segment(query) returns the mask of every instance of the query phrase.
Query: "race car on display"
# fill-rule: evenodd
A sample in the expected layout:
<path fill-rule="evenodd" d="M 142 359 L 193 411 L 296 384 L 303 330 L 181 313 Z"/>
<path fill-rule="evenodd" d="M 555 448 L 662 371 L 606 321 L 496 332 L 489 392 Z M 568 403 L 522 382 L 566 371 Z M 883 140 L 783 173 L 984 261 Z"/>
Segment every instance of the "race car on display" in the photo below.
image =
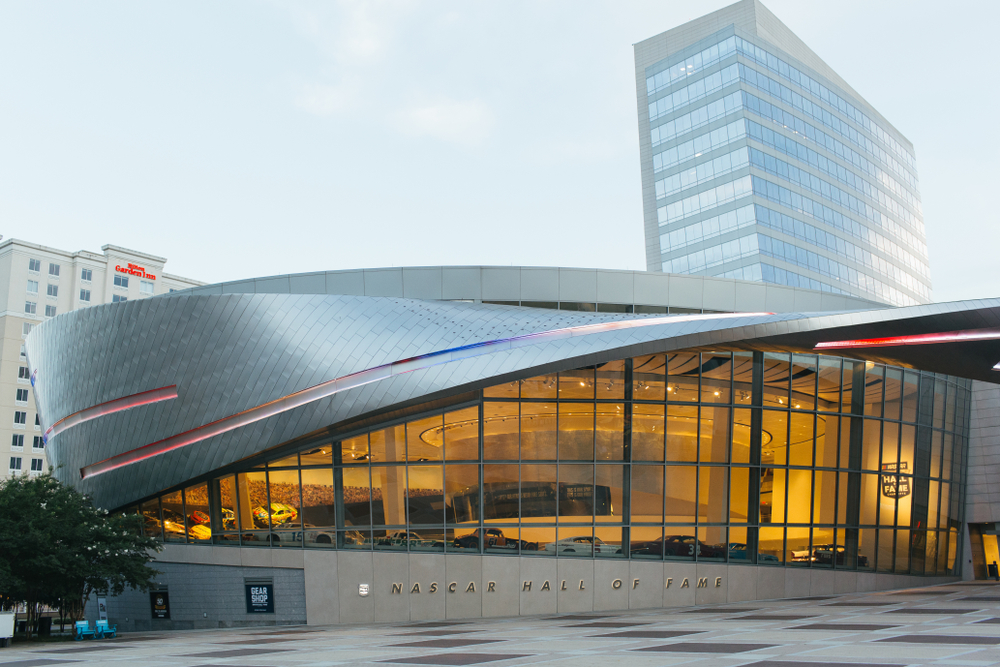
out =
<path fill-rule="evenodd" d="M 823 565 L 833 565 L 835 558 L 837 566 L 842 566 L 846 564 L 847 556 L 847 549 L 842 545 L 823 544 L 819 545 L 814 545 L 811 551 L 807 549 L 801 550 L 792 550 L 792 562 L 811 562 Z M 868 564 L 868 557 L 859 553 L 858 558 L 858 567 L 865 568 Z"/>
<path fill-rule="evenodd" d="M 259 506 L 252 511 L 255 524 L 260 528 L 267 529 L 269 517 L 271 526 L 279 526 L 294 520 L 298 517 L 298 512 L 295 508 L 283 503 L 270 503 L 270 513 L 267 507 L 263 506 Z"/>
<path fill-rule="evenodd" d="M 537 544 L 506 537 L 500 529 L 488 527 L 485 531 L 485 545 L 487 549 L 508 549 L 516 551 L 519 547 L 523 551 L 530 551 L 537 550 Z M 480 529 L 476 530 L 470 533 L 458 537 L 452 542 L 455 548 L 478 550 L 480 546 Z"/>
<path fill-rule="evenodd" d="M 730 561 L 737 560 L 747 560 L 747 545 L 743 543 L 728 543 Z M 776 563 L 781 561 L 775 556 L 770 554 L 758 553 L 757 563 L 765 563 L 772 562 Z"/>
<path fill-rule="evenodd" d="M 545 545 L 544 550 L 558 553 L 605 554 L 619 554 L 623 551 L 620 546 L 605 543 L 599 538 L 587 535 L 565 538 Z"/>
<path fill-rule="evenodd" d="M 685 557 L 693 558 L 696 552 L 700 558 L 715 558 L 724 559 L 726 554 L 725 545 L 709 545 L 689 535 L 671 535 L 664 539 L 663 551 L 666 556 Z"/>

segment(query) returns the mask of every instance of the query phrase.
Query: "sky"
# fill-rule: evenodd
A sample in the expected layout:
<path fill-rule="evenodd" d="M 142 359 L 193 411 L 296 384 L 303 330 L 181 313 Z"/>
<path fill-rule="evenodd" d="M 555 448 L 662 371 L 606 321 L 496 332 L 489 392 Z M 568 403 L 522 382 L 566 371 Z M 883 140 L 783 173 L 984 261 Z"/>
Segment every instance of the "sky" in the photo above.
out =
<path fill-rule="evenodd" d="M 459 264 L 571 266 L 645 270 L 632 44 L 731 3 L 725 0 L 597 1 L 276 2 L 257 0 L 198 2 L 35 2 L 0 0 L 0 234 L 67 250 L 93 250 L 108 243 L 167 257 L 166 272 L 209 282 L 297 272 L 369 267 Z M 1000 232 L 994 198 L 1000 179 L 996 29 L 1000 19 L 1000 2 L 950 2 L 946 11 L 930 0 L 766 0 L 764 4 L 915 144 L 935 301 L 1000 296 L 1000 273 L 993 270 Z"/>

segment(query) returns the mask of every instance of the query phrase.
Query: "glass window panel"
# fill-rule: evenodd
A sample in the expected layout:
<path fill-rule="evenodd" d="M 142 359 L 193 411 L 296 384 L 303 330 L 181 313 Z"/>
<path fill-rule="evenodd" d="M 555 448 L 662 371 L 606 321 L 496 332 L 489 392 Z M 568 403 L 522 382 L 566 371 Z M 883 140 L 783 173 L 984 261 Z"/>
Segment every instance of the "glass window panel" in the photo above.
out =
<path fill-rule="evenodd" d="M 788 564 L 792 566 L 808 566 L 811 562 L 812 556 L 812 552 L 810 548 L 810 527 L 788 527 L 786 530 L 786 550 L 785 559 Z"/>
<path fill-rule="evenodd" d="M 841 372 L 841 359 L 833 358 L 820 355 L 819 360 L 817 400 L 818 410 L 836 412 L 840 410 L 840 392 L 842 379 Z"/>
<path fill-rule="evenodd" d="M 812 470 L 790 469 L 788 473 L 788 484 L 787 523 L 811 523 L 810 511 L 812 498 Z"/>
<path fill-rule="evenodd" d="M 728 495 L 729 486 L 727 478 L 729 468 L 720 466 L 699 467 L 699 486 L 698 521 L 710 523 L 724 523 L 727 517 Z"/>
<path fill-rule="evenodd" d="M 699 446 L 700 462 L 726 463 L 729 459 L 730 423 L 730 409 L 726 407 L 716 407 L 702 406 L 701 411 L 701 418 L 699 424 L 700 435 Z"/>
<path fill-rule="evenodd" d="M 849 473 L 843 472 L 838 474 L 837 518 L 837 524 L 842 525 L 847 524 L 847 508 L 850 495 L 849 490 Z"/>
<path fill-rule="evenodd" d="M 562 464 L 558 467 L 559 489 L 559 513 L 560 521 L 579 522 L 592 522 L 594 514 L 594 465 Z M 606 503 L 610 490 L 606 489 L 603 495 Z"/>
<path fill-rule="evenodd" d="M 444 414 L 444 426 L 445 456 L 448 461 L 467 460 L 479 460 L 479 409 L 477 405 L 466 409 L 451 412 Z"/>
<path fill-rule="evenodd" d="M 595 396 L 595 369 L 591 367 L 587 368 L 574 370 L 559 373 L 558 383 L 559 391 L 559 399 L 593 399 Z"/>
<path fill-rule="evenodd" d="M 664 536 L 663 549 L 664 557 L 669 560 L 695 560 L 698 550 L 698 543 L 695 526 L 669 526 L 664 526 Z"/>
<path fill-rule="evenodd" d="M 484 460 L 517 460 L 519 456 L 519 449 L 518 445 L 520 420 L 518 403 L 506 403 L 484 402 L 483 409 L 484 416 L 483 433 L 483 442 Z"/>
<path fill-rule="evenodd" d="M 938 531 L 927 530 L 925 540 L 924 565 L 924 573 L 929 575 L 940 574 L 937 569 L 938 553 Z"/>
<path fill-rule="evenodd" d="M 764 410 L 762 421 L 761 448 L 761 465 L 787 465 L 788 457 L 787 449 L 788 417 L 788 412 L 777 410 Z"/>
<path fill-rule="evenodd" d="M 702 354 L 702 373 L 701 388 L 702 402 L 727 404 L 731 402 L 731 388 L 733 361 L 731 353 L 723 353 L 714 352 Z"/>
<path fill-rule="evenodd" d="M 670 522 L 688 522 L 693 523 L 695 519 L 695 497 L 697 480 L 696 475 L 697 471 L 694 466 L 666 466 L 666 488 L 665 492 L 666 500 L 666 520 Z"/>
<path fill-rule="evenodd" d="M 625 396 L 625 360 L 617 360 L 596 366 L 596 399 L 617 400 L 623 400 Z"/>
<path fill-rule="evenodd" d="M 411 421 L 406 424 L 407 445 L 407 460 L 419 462 L 424 461 L 438 461 L 443 460 L 443 415 L 437 415 L 432 417 Z"/>
<path fill-rule="evenodd" d="M 850 413 L 852 404 L 853 379 L 854 373 L 860 372 L 863 367 L 862 362 L 853 362 L 849 360 L 843 360 L 843 366 L 841 396 L 841 412 L 846 413 Z"/>
<path fill-rule="evenodd" d="M 370 454 L 372 462 L 400 462 L 406 460 L 406 451 L 405 428 L 403 423 L 395 426 L 372 432 L 370 436 Z"/>
<path fill-rule="evenodd" d="M 817 527 L 812 529 L 811 562 L 812 567 L 833 567 L 834 563 L 839 567 L 843 568 L 846 564 L 845 549 L 835 545 L 835 532 L 833 528 Z"/>
<path fill-rule="evenodd" d="M 860 508 L 859 512 L 860 520 L 860 525 L 876 525 L 880 494 L 879 481 L 879 474 L 861 474 L 860 499 Z"/>
<path fill-rule="evenodd" d="M 894 429 L 898 428 L 901 436 L 900 441 L 900 472 L 914 474 L 916 465 L 915 444 L 916 430 L 914 426 L 906 425 L 899 427 L 893 424 Z"/>
<path fill-rule="evenodd" d="M 846 469 L 851 468 L 850 461 L 850 436 L 852 424 L 852 417 L 841 417 L 840 421 L 839 438 L 839 447 L 840 467 Z"/>
<path fill-rule="evenodd" d="M 400 466 L 372 466 L 371 472 L 372 494 L 372 525 L 405 526 L 406 522 L 406 467 Z"/>
<path fill-rule="evenodd" d="M 886 367 L 885 378 L 884 415 L 885 419 L 900 420 L 903 392 L 903 373 L 902 369 L 894 367 Z"/>
<path fill-rule="evenodd" d="M 478 465 L 447 465 L 445 471 L 445 522 L 451 524 L 478 523 L 480 502 L 479 471 Z"/>
<path fill-rule="evenodd" d="M 314 465 L 323 465 L 330 466 L 332 463 L 332 451 L 333 447 L 331 443 L 324 443 L 300 453 L 301 465 L 305 466 Z M 367 446 L 367 436 L 364 436 L 364 442 Z"/>
<path fill-rule="evenodd" d="M 878 531 L 877 560 L 877 572 L 892 572 L 894 563 L 894 541 L 895 535 L 893 529 L 883 529 Z"/>
<path fill-rule="evenodd" d="M 417 536 L 409 532 L 404 528 L 392 528 L 390 529 L 376 529 L 372 531 L 372 542 L 374 550 L 389 551 L 407 551 L 409 542 L 411 538 L 418 539 Z"/>
<path fill-rule="evenodd" d="M 342 463 L 349 463 L 365 461 L 369 460 L 369 453 L 368 434 L 364 434 L 341 442 L 339 444 Z"/>
<path fill-rule="evenodd" d="M 594 460 L 594 438 L 595 412 L 593 403 L 560 403 L 558 407 L 559 417 L 559 459 L 564 460 Z"/>
<path fill-rule="evenodd" d="M 557 448 L 557 420 L 556 405 L 548 403 L 521 403 L 521 460 L 555 460 Z"/>
<path fill-rule="evenodd" d="M 627 556 L 622 548 L 625 529 L 621 526 L 598 526 L 594 528 L 594 536 L 593 540 L 594 548 L 594 556 L 598 558 L 622 558 Z M 568 529 L 560 528 L 560 535 L 562 535 L 562 531 Z"/>
<path fill-rule="evenodd" d="M 623 498 L 625 474 L 625 468 L 620 465 L 609 465 L 605 464 L 596 466 L 596 475 L 594 505 L 595 516 L 598 523 L 621 523 L 624 518 L 623 513 L 624 507 Z"/>
<path fill-rule="evenodd" d="M 880 420 L 865 419 L 863 427 L 862 456 L 862 469 L 869 470 L 878 470 L 880 463 L 879 458 L 882 448 L 881 428 L 882 424 Z M 895 460 L 896 456 L 895 450 L 893 449 L 890 460 Z"/>
<path fill-rule="evenodd" d="M 945 551 L 943 546 L 939 546 L 939 557 L 938 570 L 950 574 L 957 574 L 954 569 L 956 554 L 957 556 L 958 538 L 957 529 L 953 528 L 947 532 L 948 537 L 947 558 L 945 567 L 942 569 L 942 562 Z M 939 536 L 939 543 L 943 538 Z"/>
<path fill-rule="evenodd" d="M 527 545 L 521 545 L 519 537 L 519 530 L 517 526 L 501 526 L 491 525 L 485 527 L 482 532 L 485 543 L 484 547 L 485 553 L 498 554 L 517 554 L 520 548 L 527 550 Z M 480 546 L 480 532 L 479 528 L 465 534 L 460 528 L 456 533 L 454 545 L 459 549 L 478 551 Z"/>
<path fill-rule="evenodd" d="M 369 474 L 369 467 L 348 467 L 342 470 L 342 491 L 344 507 L 344 522 L 346 526 L 370 526 L 372 522 L 372 515 L 371 492 Z M 380 489 L 376 502 L 381 524 L 383 513 L 381 503 L 382 498 Z"/>
<path fill-rule="evenodd" d="M 239 511 L 240 528 L 242 532 L 242 541 L 268 541 L 268 516 L 265 508 L 268 502 L 266 476 L 262 470 L 237 475 L 237 496 L 240 504 Z"/>
<path fill-rule="evenodd" d="M 338 548 L 350 550 L 372 550 L 372 535 L 371 530 L 367 528 L 361 529 L 350 528 L 342 531 L 338 531 Z"/>
<path fill-rule="evenodd" d="M 813 413 L 806 413 L 792 412 L 790 415 L 788 457 L 788 464 L 794 466 L 813 466 L 813 441 L 814 417 Z"/>
<path fill-rule="evenodd" d="M 933 415 L 933 427 L 936 429 L 942 429 L 944 425 L 945 402 L 947 386 L 943 378 L 937 377 L 934 384 Z"/>
<path fill-rule="evenodd" d="M 449 544 L 454 540 L 454 529 L 447 530 L 442 527 L 424 526 L 409 532 L 408 547 L 411 552 L 435 552 L 439 553 L 445 550 L 446 541 Z"/>
<path fill-rule="evenodd" d="M 332 469 L 320 469 L 302 469 L 301 474 L 302 504 L 301 509 L 302 520 L 304 527 L 304 537 L 306 545 L 331 548 L 336 544 L 336 535 L 334 529 L 336 522 L 336 508 L 333 475 Z"/>
<path fill-rule="evenodd" d="M 488 464 L 483 466 L 483 517 L 486 522 L 517 520 L 520 515 L 520 504 L 519 469 L 518 465 L 496 465 Z"/>
<path fill-rule="evenodd" d="M 742 527 L 730 527 L 728 537 L 728 557 L 729 561 L 744 562 L 748 561 L 747 544 L 747 535 L 750 528 Z"/>
<path fill-rule="evenodd" d="M 632 526 L 630 530 L 630 555 L 632 558 L 647 559 L 661 559 L 663 552 L 663 530 L 662 526 L 650 527 L 652 526 Z"/>
<path fill-rule="evenodd" d="M 823 415 L 818 415 L 816 419 L 815 450 L 815 466 L 837 468 L 838 456 L 838 435 L 837 431 L 839 420 L 835 417 L 830 417 Z"/>
<path fill-rule="evenodd" d="M 954 437 L 951 434 L 945 433 L 942 438 L 942 467 L 941 474 L 942 478 L 951 480 L 953 477 L 952 464 Z"/>
<path fill-rule="evenodd" d="M 733 409 L 733 416 L 732 439 L 731 457 L 733 463 L 750 463 L 750 457 L 751 412 L 747 409 Z"/>
<path fill-rule="evenodd" d="M 942 432 L 932 431 L 931 436 L 930 477 L 941 477 L 942 448 L 942 443 L 944 435 Z"/>
<path fill-rule="evenodd" d="M 161 501 L 161 509 L 164 535 L 166 542 L 186 542 L 186 532 L 182 492 L 178 491 L 162 496 Z"/>
<path fill-rule="evenodd" d="M 698 546 L 698 561 L 726 561 L 728 550 L 727 530 L 725 526 L 699 526 L 697 530 Z"/>
<path fill-rule="evenodd" d="M 667 426 L 666 449 L 667 460 L 693 462 L 697 460 L 697 442 L 698 410 L 696 406 L 667 405 Z"/>
<path fill-rule="evenodd" d="M 596 417 L 596 458 L 600 461 L 620 461 L 624 459 L 624 404 L 618 403 L 598 403 Z"/>
<path fill-rule="evenodd" d="M 640 400 L 661 401 L 665 399 L 666 371 L 666 355 L 650 355 L 633 358 L 633 399 Z"/>
<path fill-rule="evenodd" d="M 835 524 L 837 473 L 832 471 L 816 471 L 814 475 L 813 502 L 813 524 Z"/>
<path fill-rule="evenodd" d="M 917 420 L 917 416 L 919 392 L 919 374 L 912 372 L 904 372 L 904 376 L 902 388 L 902 400 L 903 404 L 902 415 L 902 420 L 915 423 Z"/>
<path fill-rule="evenodd" d="M 762 527 L 759 529 L 758 564 L 769 565 L 776 565 L 784 562 L 784 528 L 780 527 Z"/>
<path fill-rule="evenodd" d="M 938 517 L 938 513 L 940 494 L 940 482 L 933 481 L 928 482 L 928 494 L 927 527 L 931 529 L 935 529 L 939 527 Z"/>
<path fill-rule="evenodd" d="M 521 381 L 521 398 L 540 399 L 555 399 L 557 391 L 557 378 L 555 374 L 538 376 Z"/>
<path fill-rule="evenodd" d="M 233 531 L 237 529 L 237 514 L 236 481 L 234 476 L 228 476 L 218 480 L 220 505 L 220 515 L 215 519 L 218 526 L 217 530 L 228 531 Z"/>
<path fill-rule="evenodd" d="M 792 358 L 791 381 L 791 404 L 792 408 L 811 410 L 815 409 L 816 403 L 817 371 L 817 357 L 813 355 L 805 355 L 793 354 Z"/>
<path fill-rule="evenodd" d="M 184 494 L 188 533 L 190 538 L 195 541 L 207 541 L 212 539 L 212 522 L 209 512 L 208 489 L 207 483 L 186 488 Z"/>
<path fill-rule="evenodd" d="M 664 507 L 664 471 L 662 466 L 655 466 L 633 465 L 631 469 L 631 522 L 636 523 L 662 523 Z"/>
<path fill-rule="evenodd" d="M 868 417 L 882 417 L 882 406 L 884 383 L 884 366 L 870 362 L 865 362 L 865 402 L 864 414 Z"/>
<path fill-rule="evenodd" d="M 409 465 L 407 473 L 408 484 L 407 507 L 408 524 L 413 525 L 444 524 L 444 482 L 442 466 L 423 466 Z"/>
<path fill-rule="evenodd" d="M 483 390 L 483 396 L 486 398 L 508 398 L 515 399 L 519 398 L 519 390 L 521 383 L 516 380 L 513 381 L 488 387 Z"/>
<path fill-rule="evenodd" d="M 631 457 L 633 461 L 663 461 L 665 450 L 665 409 L 663 405 L 633 403 Z"/>
<path fill-rule="evenodd" d="M 301 528 L 301 509 L 299 478 L 299 470 L 277 470 L 268 472 L 268 479 L 270 498 L 270 503 L 267 510 L 271 524 L 272 542 L 282 546 L 301 546 L 302 535 Z"/>
<path fill-rule="evenodd" d="M 733 390 L 734 394 L 733 403 L 739 405 L 744 405 L 749 406 L 752 402 L 752 353 L 746 352 L 735 352 L 733 355 Z"/>
<path fill-rule="evenodd" d="M 760 524 L 785 523 L 785 513 L 786 471 L 782 469 L 768 468 L 761 468 L 759 507 L 759 520 Z"/>
<path fill-rule="evenodd" d="M 143 518 L 143 531 L 146 536 L 159 539 L 163 539 L 163 534 L 160 513 L 160 503 L 159 498 L 155 498 L 142 503 L 140 510 Z"/>
<path fill-rule="evenodd" d="M 872 570 L 875 566 L 876 542 L 876 535 L 877 531 L 874 529 L 862 529 L 858 531 L 858 556 L 857 565 L 859 570 Z"/>
<path fill-rule="evenodd" d="M 699 378 L 700 358 L 698 353 L 680 352 L 669 355 L 668 366 L 668 378 L 667 401 L 696 401 L 699 394 Z"/>
<path fill-rule="evenodd" d="M 790 358 L 787 354 L 764 353 L 764 397 L 763 406 L 788 407 L 789 401 Z"/>
<path fill-rule="evenodd" d="M 557 553 L 556 540 L 556 528 L 552 526 L 522 525 L 520 530 L 521 548 L 522 554 L 526 553 L 531 555 L 544 556 L 553 556 Z M 540 581 L 535 581 L 533 585 L 538 587 L 542 585 Z"/>
<path fill-rule="evenodd" d="M 521 465 L 521 511 L 524 521 L 529 522 L 538 521 L 555 522 L 557 490 L 555 465 Z"/>
<path fill-rule="evenodd" d="M 955 430 L 955 420 L 956 406 L 958 402 L 958 393 L 957 386 L 953 383 L 949 382 L 948 388 L 947 399 L 944 428 L 951 431 Z"/>
<path fill-rule="evenodd" d="M 729 521 L 736 523 L 746 523 L 748 520 L 749 502 L 749 482 L 751 469 L 747 468 L 732 468 L 730 472 L 730 488 Z M 752 470 L 756 472 L 757 468 Z"/>
<path fill-rule="evenodd" d="M 296 467 L 299 465 L 298 454 L 296 453 L 268 463 L 268 468 Z"/>

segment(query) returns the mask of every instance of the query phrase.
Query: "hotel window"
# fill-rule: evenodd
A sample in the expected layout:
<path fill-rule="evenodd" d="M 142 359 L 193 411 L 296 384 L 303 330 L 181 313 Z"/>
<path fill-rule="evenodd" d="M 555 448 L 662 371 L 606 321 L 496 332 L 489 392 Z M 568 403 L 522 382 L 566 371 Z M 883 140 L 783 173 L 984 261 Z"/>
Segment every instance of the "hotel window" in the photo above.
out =
<path fill-rule="evenodd" d="M 35 302 L 27 301 L 25 303 L 24 312 L 27 314 L 36 314 L 37 306 Z"/>
<path fill-rule="evenodd" d="M 127 302 L 127 297 L 116 294 L 114 294 L 113 297 L 113 303 L 123 302 Z"/>
<path fill-rule="evenodd" d="M 85 268 L 81 270 L 81 280 L 88 282 L 92 281 L 92 270 Z"/>
<path fill-rule="evenodd" d="M 127 288 L 129 283 L 128 277 L 116 274 L 114 277 L 114 286 L 118 287 Z"/>
<path fill-rule="evenodd" d="M 57 312 L 56 306 L 50 305 L 45 305 L 45 317 L 52 317 L 56 316 Z"/>
<path fill-rule="evenodd" d="M 40 260 L 36 259 L 29 259 L 29 266 L 28 270 L 32 272 L 40 272 Z"/>
<path fill-rule="evenodd" d="M 27 292 L 33 294 L 37 294 L 39 285 L 38 281 L 28 280 L 27 283 Z"/>
<path fill-rule="evenodd" d="M 31 472 L 40 472 L 43 470 L 42 463 L 43 463 L 42 459 L 33 458 L 30 463 L 31 467 Z"/>
<path fill-rule="evenodd" d="M 21 470 L 21 457 L 10 457 L 10 462 L 9 469 L 11 473 Z"/>
<path fill-rule="evenodd" d="M 40 430 L 41 425 L 40 422 L 40 418 L 38 414 L 36 414 L 34 423 L 35 429 L 36 430 Z"/>
<path fill-rule="evenodd" d="M 16 391 L 16 399 L 15 399 L 17 403 L 26 403 L 28 399 L 28 389 L 24 388 L 17 388 Z"/>
<path fill-rule="evenodd" d="M 20 347 L 20 356 L 22 360 L 26 358 L 26 347 L 23 343 Z"/>
<path fill-rule="evenodd" d="M 52 297 L 58 297 L 58 285 L 48 284 L 47 287 L 47 296 Z"/>
<path fill-rule="evenodd" d="M 154 288 L 154 283 L 147 281 L 140 281 L 140 289 L 141 293 L 146 294 L 153 294 Z"/>
<path fill-rule="evenodd" d="M 14 423 L 22 425 L 26 424 L 27 415 L 26 411 L 15 411 L 14 418 Z"/>
<path fill-rule="evenodd" d="M 27 366 L 19 366 L 18 379 L 21 380 L 30 380 L 30 372 Z"/>
<path fill-rule="evenodd" d="M 26 337 L 30 333 L 34 326 L 33 324 L 27 323 L 22 323 L 22 337 Z"/>
<path fill-rule="evenodd" d="M 23 450 L 24 435 L 16 435 L 16 434 L 12 436 L 11 448 L 15 451 L 19 451 Z"/>
<path fill-rule="evenodd" d="M 45 445 L 44 440 L 42 436 L 33 436 L 32 449 L 40 450 L 44 449 Z"/>
<path fill-rule="evenodd" d="M 57 278 L 60 274 L 60 265 L 51 263 L 49 265 L 49 275 Z"/>
<path fill-rule="evenodd" d="M 90 290 L 82 289 L 80 291 L 80 301 L 91 302 L 91 294 Z"/>

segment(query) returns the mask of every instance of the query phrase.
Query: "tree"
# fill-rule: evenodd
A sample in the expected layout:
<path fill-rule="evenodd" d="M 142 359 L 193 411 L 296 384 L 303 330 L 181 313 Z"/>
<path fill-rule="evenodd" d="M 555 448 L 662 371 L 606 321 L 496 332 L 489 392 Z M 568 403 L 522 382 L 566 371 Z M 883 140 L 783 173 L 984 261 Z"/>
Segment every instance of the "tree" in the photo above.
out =
<path fill-rule="evenodd" d="M 96 591 L 105 591 L 111 595 L 119 595 L 127 589 L 148 591 L 157 572 L 148 565 L 161 547 L 155 540 L 142 534 L 140 518 L 136 515 L 111 514 L 106 510 L 95 507 L 89 498 L 46 474 L 35 476 L 17 476 L 0 483 L 0 580 L 0 608 L 7 609 L 21 602 L 27 605 L 29 638 L 43 604 L 58 608 L 78 619 L 82 618 L 87 599 Z"/>

